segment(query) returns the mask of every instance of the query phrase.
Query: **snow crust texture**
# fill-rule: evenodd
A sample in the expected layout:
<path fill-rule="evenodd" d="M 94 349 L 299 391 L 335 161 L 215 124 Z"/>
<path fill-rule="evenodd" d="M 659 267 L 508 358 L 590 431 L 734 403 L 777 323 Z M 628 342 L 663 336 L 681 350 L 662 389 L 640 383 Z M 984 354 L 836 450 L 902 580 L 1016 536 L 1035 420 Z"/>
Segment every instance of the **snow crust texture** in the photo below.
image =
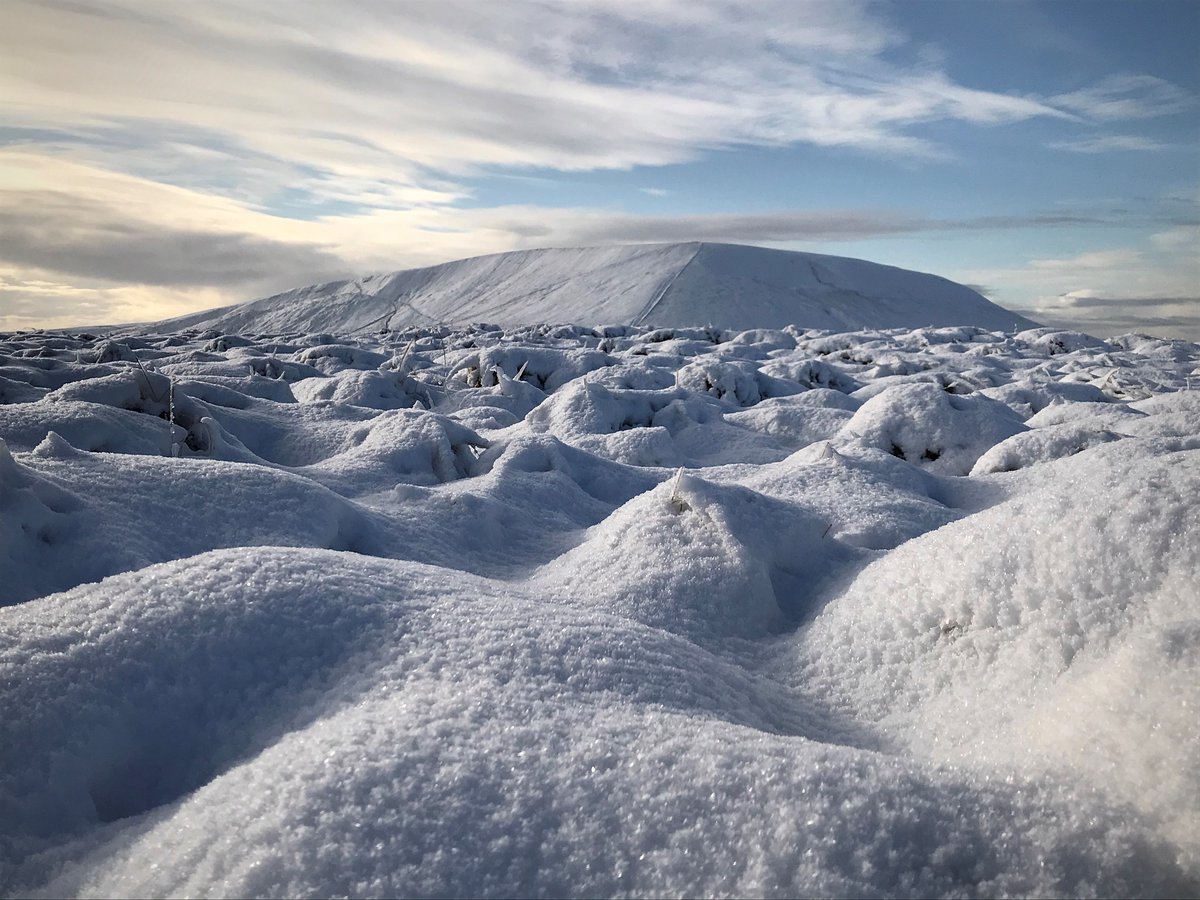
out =
<path fill-rule="evenodd" d="M 198 330 L 105 337 L 50 333 L 0 334 L 0 894 L 15 896 L 1182 896 L 1200 893 L 1200 394 L 1200 345 L 1130 335 L 1104 342 L 1069 332 L 946 327 L 857 330 L 435 325 L 359 335 Z"/>

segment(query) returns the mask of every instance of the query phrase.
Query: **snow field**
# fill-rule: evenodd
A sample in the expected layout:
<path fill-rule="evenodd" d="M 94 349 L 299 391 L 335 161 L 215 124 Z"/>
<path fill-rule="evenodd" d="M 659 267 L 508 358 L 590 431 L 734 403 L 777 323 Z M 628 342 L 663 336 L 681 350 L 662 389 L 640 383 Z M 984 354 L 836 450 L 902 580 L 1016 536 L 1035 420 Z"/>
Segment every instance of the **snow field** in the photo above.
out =
<path fill-rule="evenodd" d="M 1200 597 L 1200 403 L 1187 387 L 1200 346 L 1131 336 L 1107 342 L 1042 328 L 1010 335 L 969 327 L 859 331 L 441 326 L 369 336 L 149 333 L 110 340 L 55 334 L 0 335 L 0 631 L 0 892 L 34 896 L 591 895 L 1180 895 L 1200 891 Z"/>

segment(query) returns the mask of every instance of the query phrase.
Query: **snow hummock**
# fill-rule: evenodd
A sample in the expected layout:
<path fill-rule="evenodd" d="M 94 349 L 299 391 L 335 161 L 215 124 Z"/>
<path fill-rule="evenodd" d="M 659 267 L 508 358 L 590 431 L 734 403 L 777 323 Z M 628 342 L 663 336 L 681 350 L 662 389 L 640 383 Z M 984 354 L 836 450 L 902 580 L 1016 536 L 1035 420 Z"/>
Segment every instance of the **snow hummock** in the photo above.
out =
<path fill-rule="evenodd" d="M 693 325 L 732 329 L 800 327 L 837 329 L 972 324 L 999 330 L 1027 329 L 1034 323 L 991 303 L 975 291 L 940 277 L 850 258 L 719 243 L 682 243 L 517 251 L 466 259 L 439 265 L 305 287 L 236 306 L 202 312 L 159 323 L 163 329 L 212 328 L 235 332 L 369 332 L 448 323 L 490 322 L 505 326 L 551 322 Z"/>
<path fill-rule="evenodd" d="M 104 338 L 40 332 L 0 336 L 0 895 L 26 896 L 1015 896 L 1191 896 L 1200 892 L 1200 394 L 1192 389 L 1200 345 L 1131 335 L 1105 343 L 1071 332 L 905 324 L 851 329 L 606 326 L 424 326 L 351 335 L 199 329 Z"/>

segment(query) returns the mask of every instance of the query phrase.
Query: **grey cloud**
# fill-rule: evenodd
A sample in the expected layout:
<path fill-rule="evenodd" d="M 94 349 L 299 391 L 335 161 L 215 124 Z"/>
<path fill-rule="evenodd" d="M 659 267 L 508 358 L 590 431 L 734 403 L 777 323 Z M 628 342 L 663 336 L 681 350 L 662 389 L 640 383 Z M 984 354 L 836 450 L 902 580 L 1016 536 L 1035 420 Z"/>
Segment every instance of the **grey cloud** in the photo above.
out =
<path fill-rule="evenodd" d="M 1087 227 L 1115 227 L 1170 228 L 1200 224 L 1200 207 L 1190 201 L 1175 202 L 1149 198 L 1128 198 L 1132 202 L 1124 207 L 1101 203 L 1063 211 L 1032 213 L 1025 215 L 988 215 L 961 219 L 927 220 L 929 230 L 1004 230 L 1028 228 Z"/>
<path fill-rule="evenodd" d="M 82 0 L 38 0 L 43 7 L 56 9 L 69 13 L 97 19 L 119 22 L 138 23 L 148 25 L 159 25 L 164 21 L 161 16 L 157 16 L 148 11 L 135 9 L 111 4 L 99 4 Z"/>
<path fill-rule="evenodd" d="M 555 229 L 543 223 L 511 219 L 497 224 L 498 229 L 521 239 L 534 240 L 548 238 L 556 234 Z M 600 239 L 601 242 L 614 239 L 610 237 Z"/>
<path fill-rule="evenodd" d="M 673 242 L 680 241 L 779 242 L 803 240 L 826 241 L 848 240 L 916 232 L 930 228 L 930 221 L 889 212 L 853 211 L 787 211 L 767 213 L 676 216 L 665 217 L 616 215 L 598 220 L 584 221 L 568 230 L 564 238 L 577 243 L 601 243 L 617 241 Z"/>
<path fill-rule="evenodd" d="M 522 237 L 553 237 L 560 243 L 567 241 L 583 244 L 628 241 L 664 242 L 703 240 L 740 242 L 839 241 L 922 233 L 969 230 L 1007 230 L 1036 227 L 1128 226 L 1132 215 L 1118 215 L 1109 210 L 1033 214 L 1025 216 L 984 216 L 965 219 L 939 219 L 887 209 L 883 210 L 797 210 L 756 213 L 734 213 L 670 216 L 648 216 L 620 214 L 581 216 L 576 224 L 560 225 L 557 230 L 535 223 L 508 220 L 496 226 Z M 1147 208 L 1142 217 L 1157 227 L 1194 223 L 1194 217 L 1167 214 Z"/>
<path fill-rule="evenodd" d="M 1096 214 L 1074 213 L 1059 213 L 1057 214 L 1035 214 L 1024 216 L 984 216 L 946 222 L 946 227 L 958 229 L 963 228 L 984 230 L 989 229 L 1005 229 L 1043 226 L 1049 227 L 1110 224 L 1111 218 Z"/>
<path fill-rule="evenodd" d="M 5 192 L 0 199 L 0 261 L 14 266 L 113 284 L 139 284 L 176 287 L 238 287 L 278 281 L 281 276 L 301 282 L 344 273 L 345 264 L 321 246 L 287 243 L 244 233 L 167 228 L 158 223 L 136 220 L 95 200 L 52 191 Z"/>
<path fill-rule="evenodd" d="M 1075 296 L 1070 298 L 1070 307 L 1075 308 L 1124 309 L 1140 306 L 1145 307 L 1192 305 L 1196 311 L 1196 316 L 1200 318 L 1200 298 L 1192 297 L 1165 297 L 1153 298 L 1141 297 L 1133 298 L 1125 297 Z"/>
<path fill-rule="evenodd" d="M 969 288 L 986 297 L 990 297 L 996 293 L 995 289 L 987 285 L 975 283 L 963 282 L 964 286 Z"/>

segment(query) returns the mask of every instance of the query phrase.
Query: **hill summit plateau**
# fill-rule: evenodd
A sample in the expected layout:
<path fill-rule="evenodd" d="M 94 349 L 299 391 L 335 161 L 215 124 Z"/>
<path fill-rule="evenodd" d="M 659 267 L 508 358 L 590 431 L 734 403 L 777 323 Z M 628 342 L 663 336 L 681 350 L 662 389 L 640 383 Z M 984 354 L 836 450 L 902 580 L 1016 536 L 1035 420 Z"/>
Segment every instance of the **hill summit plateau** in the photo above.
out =
<path fill-rule="evenodd" d="M 355 333 L 443 323 L 489 322 L 505 326 L 545 323 L 664 325 L 709 325 L 729 329 L 797 327 L 839 330 L 920 326 L 971 325 L 1004 330 L 1032 327 L 1035 323 L 995 305 L 974 290 L 941 277 L 850 258 L 739 245 L 697 242 L 515 251 L 460 260 L 433 266 L 303 287 L 246 303 L 197 313 L 159 323 L 175 329 L 202 328 L 269 333 L 306 332 Z"/>

